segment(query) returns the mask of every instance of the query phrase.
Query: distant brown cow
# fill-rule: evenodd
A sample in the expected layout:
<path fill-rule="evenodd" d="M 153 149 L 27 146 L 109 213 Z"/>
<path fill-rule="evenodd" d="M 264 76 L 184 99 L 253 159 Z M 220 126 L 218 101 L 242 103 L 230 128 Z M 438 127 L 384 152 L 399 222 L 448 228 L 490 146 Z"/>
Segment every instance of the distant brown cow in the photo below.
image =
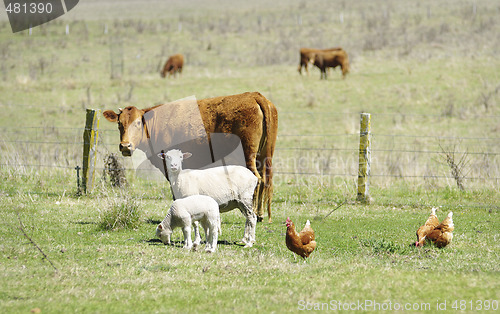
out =
<path fill-rule="evenodd" d="M 175 78 L 175 74 L 177 73 L 181 74 L 182 72 L 183 65 L 184 61 L 184 58 L 182 54 L 176 54 L 171 56 L 170 56 L 164 66 L 162 71 L 161 72 L 161 77 L 165 78 L 167 74 L 171 76 L 173 75 Z"/>
<path fill-rule="evenodd" d="M 327 79 L 326 69 L 330 67 L 334 68 L 340 66 L 342 70 L 342 75 L 344 79 L 346 75 L 349 71 L 349 61 L 347 53 L 343 50 L 337 50 L 339 51 L 318 52 L 314 53 L 311 57 L 310 62 L 319 68 L 321 72 L 320 79 Z"/>
<path fill-rule="evenodd" d="M 343 49 L 340 47 L 335 47 L 333 48 L 322 49 L 306 48 L 301 48 L 300 51 L 300 61 L 298 69 L 299 74 L 303 75 L 302 74 L 302 67 L 304 67 L 306 71 L 306 72 L 309 76 L 308 65 L 309 61 L 310 62 L 312 56 L 316 53 L 324 51 L 338 51 Z"/>

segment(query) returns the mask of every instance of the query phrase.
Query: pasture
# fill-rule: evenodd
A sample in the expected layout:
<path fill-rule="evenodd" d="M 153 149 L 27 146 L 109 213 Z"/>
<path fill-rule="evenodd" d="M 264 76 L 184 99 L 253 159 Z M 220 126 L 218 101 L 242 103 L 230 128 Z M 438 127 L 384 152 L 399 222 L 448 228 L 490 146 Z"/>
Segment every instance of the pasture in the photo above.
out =
<path fill-rule="evenodd" d="M 394 313 L 408 305 L 417 312 L 453 311 L 474 312 L 495 312 L 500 300 L 499 236 L 500 182 L 500 21 L 500 6 L 497 1 L 358 1 L 257 1 L 237 3 L 229 1 L 86 1 L 63 17 L 29 31 L 12 34 L 5 13 L 0 13 L 0 128 L 3 134 L 0 144 L 0 312 L 5 313 L 26 313 L 38 307 L 43 313 L 80 312 L 286 312 L 312 309 L 333 310 L 345 305 L 362 312 L 387 310 Z M 155 239 L 155 227 L 163 218 L 171 202 L 170 188 L 164 180 L 146 180 L 137 175 L 129 158 L 118 158 L 126 168 L 127 185 L 115 188 L 102 175 L 104 157 L 118 151 L 119 134 L 116 126 L 101 118 L 99 131 L 98 168 L 94 190 L 85 196 L 78 193 L 75 167 L 82 164 L 82 138 L 86 108 L 105 110 L 134 105 L 140 108 L 193 95 L 199 99 L 248 91 L 259 91 L 276 105 L 280 116 L 274 166 L 273 224 L 258 223 L 256 233 L 257 241 L 252 249 L 239 246 L 245 219 L 236 210 L 222 215 L 222 233 L 216 254 L 183 251 L 181 231 L 174 232 L 174 246 L 165 246 Z M 299 47 L 321 47 L 342 46 L 349 54 L 352 70 L 343 81 L 339 69 L 331 70 L 327 80 L 320 80 L 319 69 L 310 69 L 310 76 L 298 75 Z M 442 220 L 450 210 L 454 212 L 454 241 L 445 249 L 411 247 L 417 228 L 425 222 L 432 206 L 440 206 L 437 215 Z M 372 171 L 369 206 L 356 202 L 359 136 L 359 113 L 372 113 Z M 319 245 L 305 264 L 286 249 L 284 220 L 289 216 L 300 230 L 309 218 Z M 169 54 L 184 53 L 185 64 L 181 77 L 161 79 L 159 72 Z M 120 210 L 130 216 L 117 217 Z"/>

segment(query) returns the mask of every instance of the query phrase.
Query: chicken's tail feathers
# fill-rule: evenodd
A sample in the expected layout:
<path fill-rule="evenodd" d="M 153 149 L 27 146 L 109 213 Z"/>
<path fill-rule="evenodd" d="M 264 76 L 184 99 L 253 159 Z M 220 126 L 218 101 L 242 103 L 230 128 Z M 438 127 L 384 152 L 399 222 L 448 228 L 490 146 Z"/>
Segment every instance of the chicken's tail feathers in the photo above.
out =
<path fill-rule="evenodd" d="M 439 208 L 435 207 L 432 207 L 431 211 L 431 215 L 436 215 L 436 210 Z"/>
<path fill-rule="evenodd" d="M 450 212 L 447 217 L 446 220 L 447 220 L 450 227 L 453 227 L 454 225 L 452 215 L 453 217 L 453 212 Z"/>
<path fill-rule="evenodd" d="M 307 220 L 305 226 L 310 226 L 311 225 L 310 220 Z"/>

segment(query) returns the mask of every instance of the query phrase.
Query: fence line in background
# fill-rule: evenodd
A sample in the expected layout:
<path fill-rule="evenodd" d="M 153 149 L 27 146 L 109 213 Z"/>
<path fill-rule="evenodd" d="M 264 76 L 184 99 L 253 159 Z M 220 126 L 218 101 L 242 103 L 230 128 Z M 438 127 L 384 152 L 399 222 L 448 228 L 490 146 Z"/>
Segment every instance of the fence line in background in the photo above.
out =
<path fill-rule="evenodd" d="M 338 117 L 348 115 L 355 117 L 359 116 L 360 112 L 350 112 L 314 111 L 281 111 L 280 109 L 279 114 L 280 117 L 288 115 L 320 116 L 333 116 Z M 374 117 L 381 116 L 401 116 L 413 118 L 443 118 L 441 119 L 450 118 L 442 114 L 429 114 L 407 113 L 382 112 L 378 113 L 372 113 L 370 114 Z M 0 130 L 8 130 L 14 128 L 26 129 L 27 128 L 44 128 L 67 129 L 84 129 L 81 127 L 56 127 L 51 126 L 43 127 L 30 126 L 24 127 L 0 127 Z M 22 106 L 39 108 L 39 105 L 23 104 L 13 104 L 0 102 L 0 107 L 22 107 Z M 500 115 L 489 115 L 471 114 L 470 118 L 476 118 L 499 119 Z M 44 105 L 43 108 L 68 108 L 70 107 L 59 105 Z M 86 111 L 79 106 L 71 109 L 81 110 L 82 114 Z M 105 128 L 101 130 L 111 130 L 115 131 L 117 129 Z M 410 135 L 402 135 L 405 136 L 412 136 Z"/>
<path fill-rule="evenodd" d="M 33 144 L 61 145 L 82 145 L 85 143 L 83 141 L 79 141 L 63 142 L 59 141 L 53 142 L 49 141 L 17 140 L 2 140 L 1 143 Z M 275 151 L 296 150 L 307 150 L 330 151 L 349 151 L 353 152 L 357 151 L 356 149 L 342 148 L 328 148 L 306 147 L 276 147 Z M 373 149 L 372 152 L 392 152 L 415 153 L 424 153 L 431 154 L 442 153 L 442 151 L 428 150 L 412 150 L 390 149 Z M 500 152 L 480 152 L 460 151 L 456 151 L 456 153 L 465 153 L 473 155 L 475 154 L 479 154 L 500 155 Z M 115 146 L 118 144 L 106 143 L 99 143 L 99 145 L 110 146 Z M 100 129 L 98 133 L 101 133 Z M 410 142 L 405 144 L 411 144 Z"/>
<path fill-rule="evenodd" d="M 375 178 L 414 179 L 441 179 L 454 180 L 442 160 L 432 157 L 423 157 L 426 155 L 443 157 L 445 152 L 438 147 L 442 142 L 455 141 L 461 144 L 453 147 L 455 155 L 468 154 L 475 163 L 476 170 L 463 178 L 469 180 L 500 181 L 498 157 L 500 153 L 499 145 L 500 137 L 468 137 L 428 135 L 372 133 L 372 146 L 371 153 L 374 158 L 371 176 Z M 274 173 L 278 176 L 323 176 L 356 178 L 358 174 L 355 156 L 359 151 L 355 146 L 360 133 L 350 133 L 338 134 L 319 133 L 309 134 L 278 134 L 278 141 L 275 156 L 276 160 Z M 0 127 L 0 131 L 9 135 L 7 139 L 0 140 L 0 148 L 4 144 L 9 144 L 4 151 L 15 151 L 16 144 L 20 144 L 20 150 L 40 151 L 48 155 L 38 163 L 33 163 L 27 158 L 5 157 L 0 159 L 0 167 L 56 168 L 73 170 L 80 159 L 72 154 L 73 148 L 60 148 L 61 153 L 68 154 L 69 158 L 59 157 L 59 147 L 84 145 L 84 140 L 71 141 L 72 138 L 80 137 L 83 132 L 90 129 L 82 127 L 22 126 L 8 128 Z M 98 154 L 103 155 L 115 150 L 118 144 L 118 130 L 114 128 L 99 129 L 100 137 L 98 147 Z M 332 116 L 351 115 L 359 115 L 359 113 L 347 113 L 295 112 L 280 112 L 280 116 L 297 115 L 307 115 L 313 117 L 319 114 Z M 372 115 L 406 116 L 443 118 L 443 115 L 426 115 L 420 114 L 381 113 Z M 303 158 L 308 164 L 302 165 L 293 159 Z M 102 159 L 94 170 L 103 171 Z M 484 163 L 493 169 L 479 170 Z M 62 141 L 50 140 L 61 137 Z M 135 170 L 126 166 L 126 170 Z M 332 165 L 328 164 L 332 158 Z M 129 159 L 126 163 L 131 164 Z M 311 157 L 316 159 L 311 161 Z"/>
<path fill-rule="evenodd" d="M 75 167 L 69 165 L 43 164 L 22 163 L 14 162 L 10 163 L 2 162 L 0 166 L 11 167 L 19 167 L 50 168 L 63 168 L 72 169 Z M 317 152 L 326 151 L 334 151 L 355 153 L 359 151 L 355 149 L 317 148 L 305 148 L 296 147 L 292 148 L 277 148 L 276 151 L 319 151 Z M 341 174 L 316 172 L 296 172 L 275 170 L 274 174 L 285 174 L 308 175 L 334 175 L 355 176 L 358 174 L 352 173 L 345 173 Z M 373 149 L 372 153 L 382 152 L 391 153 L 433 154 L 440 155 L 444 153 L 441 151 L 423 151 L 399 150 L 395 149 L 389 150 L 379 150 Z M 408 177 L 415 178 L 450 178 L 446 176 L 426 175 L 402 175 L 380 174 L 373 174 L 372 172 L 371 176 L 376 177 L 391 177 L 398 178 L 396 177 L 404 178 Z M 480 152 L 476 153 L 472 152 L 463 152 L 457 151 L 458 154 L 465 153 L 472 155 L 478 155 L 499 156 L 500 153 L 486 152 Z M 500 179 L 496 177 L 467 177 L 467 179 L 475 179 L 496 180 Z M 82 145 L 84 142 L 74 143 L 63 143 L 52 142 L 49 144 L 62 144 Z M 105 144 L 99 143 L 98 147 L 102 145 L 111 146 L 116 146 L 116 144 Z M 96 167 L 95 170 L 103 170 L 103 167 Z M 125 170 L 134 170 L 134 168 L 129 168 L 125 167 Z"/>
<path fill-rule="evenodd" d="M 372 135 L 378 137 L 408 138 L 427 138 L 447 140 L 489 140 L 496 141 L 500 140 L 500 137 L 463 137 L 443 136 L 421 135 L 390 134 L 386 134 L 374 133 L 372 131 Z M 4 128 L 0 127 L 0 131 L 3 134 L 7 133 L 18 134 L 23 132 L 13 130 L 17 129 L 24 130 L 22 129 L 45 130 L 67 130 L 84 131 L 85 128 L 57 127 L 17 127 Z M 324 133 L 320 134 L 278 134 L 278 138 L 293 137 L 338 137 L 359 136 L 359 133 L 346 133 L 342 134 L 328 133 Z M 99 133 L 115 133 L 118 131 L 115 129 L 99 129 Z"/>
<path fill-rule="evenodd" d="M 296 172 L 278 171 L 280 170 L 272 172 L 276 175 L 287 175 L 310 176 L 316 175 L 323 176 L 329 176 L 350 177 L 355 178 L 359 174 L 355 173 L 329 173 L 307 172 Z M 406 175 L 402 176 L 398 175 L 382 174 L 371 174 L 371 177 L 383 177 L 402 178 L 419 179 L 423 178 L 438 179 L 451 179 L 451 176 L 439 175 Z M 24 164 L 0 163 L 0 166 L 11 167 L 18 167 L 41 168 L 55 168 L 75 170 L 75 166 L 48 165 L 46 164 Z M 128 167 L 121 168 L 117 169 L 100 167 L 95 168 L 96 171 L 111 170 L 141 171 L 146 172 L 155 171 L 157 170 L 141 169 L 136 169 Z M 500 180 L 500 177 L 466 177 L 467 180 L 490 180 L 495 181 Z"/>
<path fill-rule="evenodd" d="M 338 116 L 347 115 L 358 116 L 361 112 L 347 112 L 315 111 L 279 111 L 279 116 L 296 114 L 303 115 L 308 115 L 315 116 L 313 115 L 328 116 Z M 371 113 L 371 115 L 375 117 L 378 116 L 396 116 L 413 117 L 417 117 L 422 118 L 420 117 L 443 118 L 448 118 L 442 114 L 427 114 L 407 113 L 381 112 L 379 113 Z M 500 118 L 500 115 L 476 115 L 471 116 L 474 118 L 484 118 L 493 119 Z"/>
<path fill-rule="evenodd" d="M 324 148 L 302 147 L 293 147 L 279 148 L 279 147 L 274 150 L 276 151 L 280 151 L 301 150 L 305 151 L 309 150 L 320 151 L 338 151 L 357 152 L 357 149 L 333 148 Z M 437 154 L 443 154 L 443 151 L 419 150 L 410 150 L 388 149 L 372 149 L 372 152 L 379 152 L 402 153 Z M 458 154 L 481 155 L 488 155 L 495 156 L 500 155 L 500 153 L 490 152 L 480 152 L 458 151 L 454 152 Z"/>

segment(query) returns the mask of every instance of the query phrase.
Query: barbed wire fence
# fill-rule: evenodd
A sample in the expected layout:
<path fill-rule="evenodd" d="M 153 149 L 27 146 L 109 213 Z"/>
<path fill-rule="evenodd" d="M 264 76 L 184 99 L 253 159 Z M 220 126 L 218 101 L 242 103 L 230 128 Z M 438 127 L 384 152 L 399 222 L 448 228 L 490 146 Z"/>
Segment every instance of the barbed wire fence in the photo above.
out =
<path fill-rule="evenodd" d="M 403 182 L 408 183 L 417 188 L 437 189 L 448 186 L 469 189 L 500 189 L 500 138 L 494 132 L 492 137 L 464 137 L 458 136 L 407 134 L 400 132 L 396 134 L 386 134 L 373 131 L 372 136 L 372 155 L 370 179 L 372 186 L 389 189 L 395 184 Z M 318 127 L 318 133 L 300 134 L 300 127 L 294 128 L 295 117 L 302 117 L 301 123 L 309 123 L 326 113 L 280 112 L 280 123 L 286 125 L 279 128 L 278 138 L 273 163 L 275 184 L 300 185 L 336 187 L 355 186 L 358 175 L 359 131 L 355 126 L 359 120 L 359 113 L 327 113 L 331 116 L 339 116 L 346 126 L 344 132 L 327 133 L 327 126 Z M 56 127 L 52 126 L 24 127 L 0 128 L 4 138 L 0 141 L 0 171 L 5 171 L 13 175 L 42 173 L 49 175 L 55 171 L 63 171 L 67 180 L 60 182 L 65 188 L 72 184 L 76 190 L 77 179 L 75 167 L 82 165 L 83 127 Z M 119 133 L 116 128 L 100 127 L 97 153 L 98 158 L 96 168 L 98 179 L 102 179 L 102 174 L 105 168 L 105 159 L 109 154 L 116 153 L 128 173 L 139 171 L 134 168 L 130 159 L 123 157 L 118 153 Z M 412 115 L 412 119 L 441 119 L 437 115 Z"/>

